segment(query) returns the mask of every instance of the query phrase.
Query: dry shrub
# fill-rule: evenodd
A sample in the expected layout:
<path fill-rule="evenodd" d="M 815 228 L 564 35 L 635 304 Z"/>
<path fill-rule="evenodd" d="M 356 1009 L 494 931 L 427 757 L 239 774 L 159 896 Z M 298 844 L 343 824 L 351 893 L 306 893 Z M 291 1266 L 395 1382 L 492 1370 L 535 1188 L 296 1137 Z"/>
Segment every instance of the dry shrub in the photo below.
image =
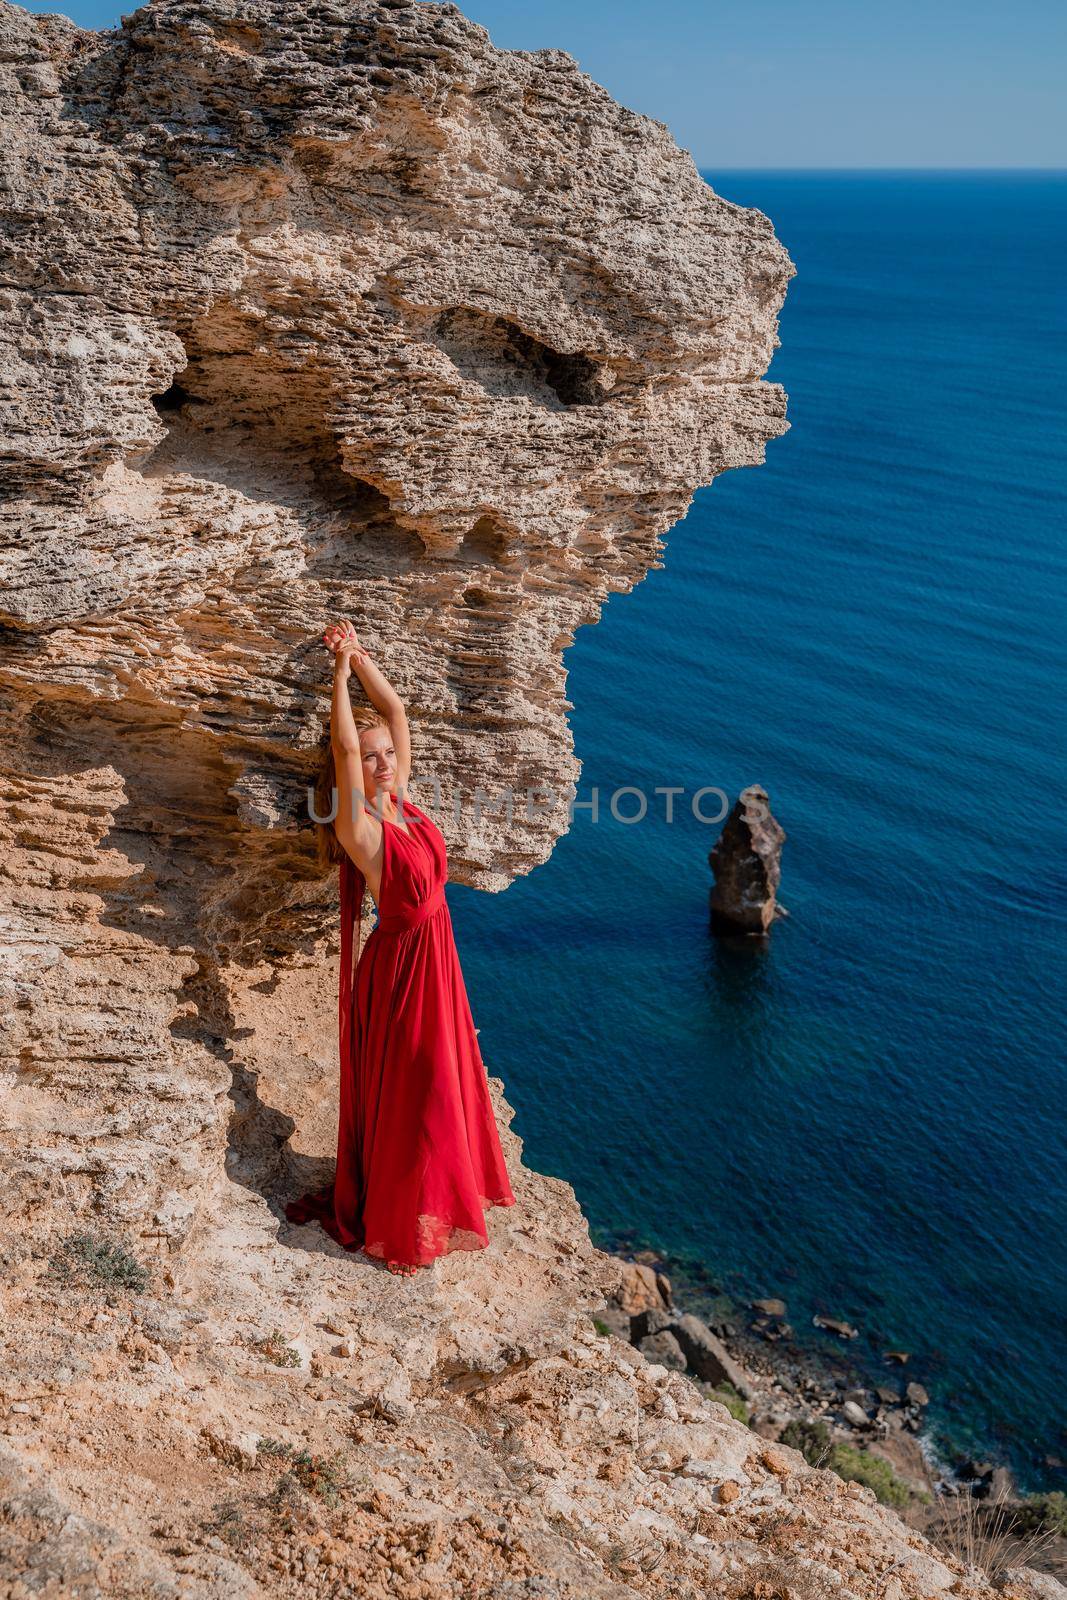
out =
<path fill-rule="evenodd" d="M 1017 1505 L 1002 1495 L 990 1500 L 981 1500 L 966 1492 L 940 1494 L 932 1511 L 923 1517 L 916 1513 L 905 1518 L 913 1525 L 919 1527 L 934 1544 L 955 1557 L 967 1568 L 979 1568 L 995 1583 L 1001 1582 L 1008 1569 L 1015 1567 L 1032 1567 L 1062 1578 L 1067 1573 L 1062 1554 L 1063 1541 L 1053 1528 L 1028 1529 L 1020 1523 Z"/>

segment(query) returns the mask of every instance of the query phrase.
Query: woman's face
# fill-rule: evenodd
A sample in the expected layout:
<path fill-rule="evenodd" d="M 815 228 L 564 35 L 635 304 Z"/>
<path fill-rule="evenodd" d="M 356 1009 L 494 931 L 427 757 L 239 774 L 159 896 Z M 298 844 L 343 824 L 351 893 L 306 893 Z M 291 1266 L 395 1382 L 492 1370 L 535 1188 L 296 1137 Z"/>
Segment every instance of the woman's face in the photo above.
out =
<path fill-rule="evenodd" d="M 392 791 L 396 782 L 396 756 L 390 731 L 385 727 L 377 726 L 360 732 L 364 790 L 369 799 L 374 799 L 380 791 L 384 795 Z"/>

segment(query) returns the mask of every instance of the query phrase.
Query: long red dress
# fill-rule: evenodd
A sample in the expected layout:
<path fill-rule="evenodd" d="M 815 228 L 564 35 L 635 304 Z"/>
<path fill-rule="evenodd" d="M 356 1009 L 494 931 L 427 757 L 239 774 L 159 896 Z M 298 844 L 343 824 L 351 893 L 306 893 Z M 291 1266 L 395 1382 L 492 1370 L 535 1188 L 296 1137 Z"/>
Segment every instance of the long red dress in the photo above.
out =
<path fill-rule="evenodd" d="M 487 1247 L 485 1207 L 515 1205 L 499 1138 L 444 889 L 448 874 L 445 839 L 430 817 L 405 796 L 401 816 L 409 831 L 383 817 L 384 854 L 378 919 L 353 970 L 352 957 L 365 888 L 364 875 L 347 854 L 341 864 L 341 965 L 339 991 L 340 1080 L 337 1161 L 334 1182 L 285 1206 L 287 1217 L 296 1224 L 316 1220 L 345 1248 L 388 1260 L 424 1266 L 446 1252 Z"/>

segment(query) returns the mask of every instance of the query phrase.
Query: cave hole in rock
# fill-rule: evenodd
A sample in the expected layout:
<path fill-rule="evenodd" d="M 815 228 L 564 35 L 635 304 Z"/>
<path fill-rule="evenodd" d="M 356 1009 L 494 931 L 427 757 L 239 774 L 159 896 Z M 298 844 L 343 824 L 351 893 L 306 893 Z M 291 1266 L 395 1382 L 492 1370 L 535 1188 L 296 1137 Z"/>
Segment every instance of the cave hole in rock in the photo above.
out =
<path fill-rule="evenodd" d="M 165 392 L 151 397 L 152 404 L 161 417 L 179 414 L 185 404 L 200 404 L 204 403 L 198 397 L 190 393 L 182 384 L 175 380 Z"/>
<path fill-rule="evenodd" d="M 458 558 L 462 561 L 480 565 L 496 565 L 506 562 L 509 556 L 508 541 L 505 531 L 489 515 L 483 515 L 472 526 L 463 537 L 457 552 Z"/>
<path fill-rule="evenodd" d="M 536 339 L 508 319 L 457 306 L 441 312 L 433 324 L 433 340 L 463 376 L 496 397 L 524 397 L 551 408 L 597 404 L 604 400 L 612 376 L 586 353 L 562 353 Z"/>
<path fill-rule="evenodd" d="M 149 477 L 186 470 L 224 482 L 251 496 L 271 498 L 283 482 L 312 486 L 318 501 L 349 518 L 353 532 L 373 531 L 378 537 L 397 528 L 388 497 L 346 468 L 342 440 L 346 374 L 331 360 L 320 339 L 290 325 L 281 339 L 273 329 L 266 309 L 222 301 L 181 331 L 186 360 L 164 392 L 152 396 L 152 404 L 169 432 L 143 466 Z"/>
<path fill-rule="evenodd" d="M 264 452 L 314 470 L 340 463 L 339 442 L 328 418 L 332 396 L 321 375 L 271 361 L 268 354 L 256 351 L 256 358 L 222 357 L 213 351 L 198 355 L 190 348 L 188 365 L 163 394 L 152 396 L 152 405 L 170 430 L 194 435 L 231 453 L 235 459 Z"/>
<path fill-rule="evenodd" d="M 150 478 L 186 472 L 208 478 L 253 499 L 290 503 L 289 497 L 335 517 L 316 557 L 308 550 L 309 573 L 321 557 L 326 572 L 342 547 L 366 541 L 399 570 L 407 571 L 426 554 L 420 535 L 400 525 L 388 496 L 346 463 L 341 433 L 344 423 L 343 377 L 313 348 L 272 345 L 258 316 L 222 304 L 184 332 L 187 361 L 167 390 L 151 399 L 168 432 L 140 469 Z M 343 540 L 340 548 L 331 542 L 335 534 Z"/>
<path fill-rule="evenodd" d="M 490 590 L 478 585 L 470 585 L 462 592 L 461 601 L 467 608 L 476 610 L 491 609 L 500 605 L 499 597 L 495 596 Z"/>
<path fill-rule="evenodd" d="M 354 522 L 366 529 L 387 527 L 392 531 L 396 526 L 390 500 L 373 485 L 345 470 L 342 464 L 339 450 L 334 458 L 315 463 L 312 468 L 313 481 L 322 497 L 351 516 Z"/>
<path fill-rule="evenodd" d="M 164 392 L 152 397 L 152 404 L 173 435 L 166 455 L 223 455 L 235 466 L 276 465 L 285 470 L 333 476 L 333 487 L 341 488 L 344 477 L 339 438 L 338 412 L 343 409 L 345 377 L 316 333 L 296 319 L 285 322 L 280 333 L 276 327 L 277 309 L 271 306 L 222 300 L 180 331 L 187 361 Z"/>

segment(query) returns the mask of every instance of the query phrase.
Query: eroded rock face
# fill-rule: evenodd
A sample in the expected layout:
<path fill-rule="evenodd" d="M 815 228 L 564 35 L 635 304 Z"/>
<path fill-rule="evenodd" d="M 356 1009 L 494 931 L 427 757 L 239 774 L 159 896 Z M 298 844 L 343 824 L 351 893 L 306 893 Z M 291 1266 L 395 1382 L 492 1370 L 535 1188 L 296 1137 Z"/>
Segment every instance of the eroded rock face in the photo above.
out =
<path fill-rule="evenodd" d="M 620 108 L 561 52 L 502 53 L 452 6 L 160 0 L 101 35 L 5 4 L 3 336 L 0 735 L 8 774 L 0 836 L 7 903 L 3 1051 L 15 1071 L 14 1116 L 28 1194 L 50 1190 L 76 1210 L 95 1198 L 181 1244 L 224 1157 L 263 1188 L 282 1160 L 291 1126 L 263 1094 L 272 1042 L 235 1028 L 246 1002 L 280 994 L 308 1022 L 303 1081 L 330 1078 L 337 882 L 317 868 L 306 800 L 329 720 L 329 661 L 320 636 L 329 617 L 349 615 L 410 705 L 418 799 L 434 810 L 439 779 L 453 879 L 497 890 L 544 859 L 566 823 L 576 768 L 567 727 L 563 649 L 611 591 L 632 587 L 656 560 L 659 535 L 717 471 L 757 460 L 784 424 L 782 390 L 762 381 L 791 264 L 764 216 L 714 196 L 663 127 Z M 469 771 L 494 799 L 510 786 L 514 813 L 473 810 Z"/>
<path fill-rule="evenodd" d="M 729 466 L 754 463 L 785 425 L 782 389 L 763 381 L 790 264 L 765 217 L 717 198 L 661 126 L 621 109 L 562 53 L 504 54 L 452 7 L 394 4 L 323 5 L 202 0 L 146 6 L 110 35 L 3 7 L 10 44 L 7 181 L 12 234 L 2 294 L 10 374 L 4 450 L 14 502 L 3 575 L 12 695 L 55 703 L 75 741 L 82 718 L 110 714 L 138 772 L 181 743 L 181 768 L 203 772 L 211 832 L 234 830 L 234 888 L 258 907 L 217 930 L 229 949 L 247 951 L 269 926 L 273 950 L 299 949 L 316 920 L 289 917 L 294 831 L 326 719 L 322 621 L 350 614 L 412 705 L 419 772 L 462 791 L 461 760 L 475 755 L 487 789 L 547 785 L 544 814 L 452 828 L 455 877 L 494 889 L 544 859 L 562 829 L 576 769 L 567 732 L 561 651 L 609 594 L 641 579 L 695 488 Z"/>

